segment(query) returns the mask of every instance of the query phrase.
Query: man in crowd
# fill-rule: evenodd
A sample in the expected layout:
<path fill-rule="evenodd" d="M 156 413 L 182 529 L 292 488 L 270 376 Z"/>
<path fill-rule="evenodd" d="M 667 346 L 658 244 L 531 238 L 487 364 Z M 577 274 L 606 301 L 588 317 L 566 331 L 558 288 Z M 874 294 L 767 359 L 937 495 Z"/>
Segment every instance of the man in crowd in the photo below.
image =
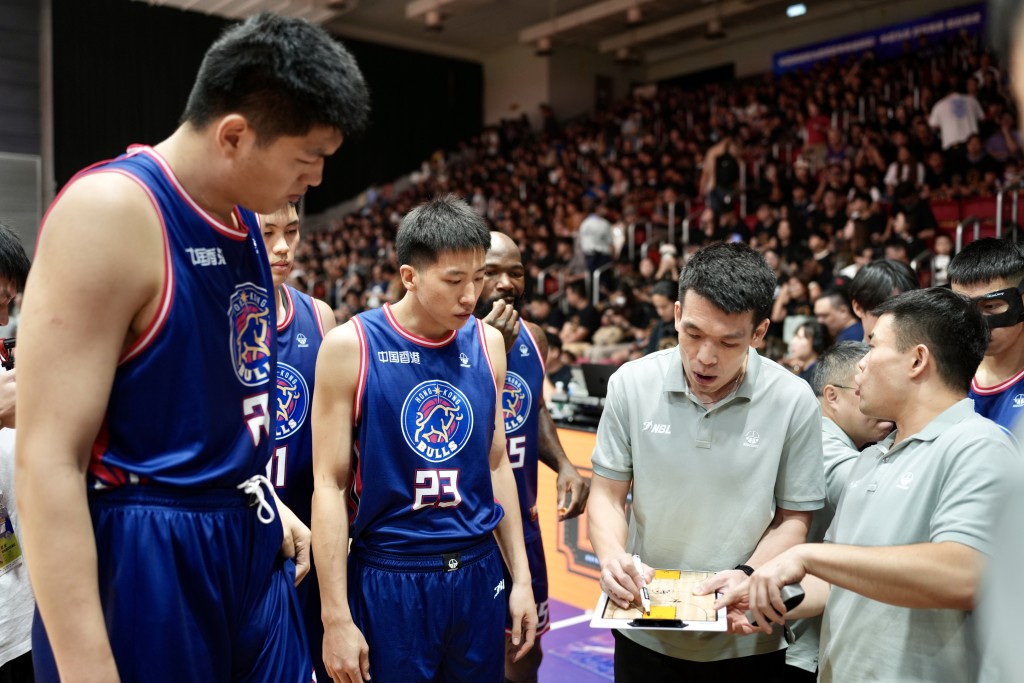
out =
<path fill-rule="evenodd" d="M 715 243 L 694 254 L 682 271 L 674 314 L 680 345 L 627 363 L 611 377 L 593 456 L 594 474 L 589 509 L 590 537 L 601 564 L 600 588 L 622 608 L 638 600 L 642 584 L 654 577 L 652 567 L 719 571 L 699 588 L 704 594 L 736 585 L 763 563 L 806 539 L 812 511 L 821 507 L 825 498 L 819 409 L 807 383 L 751 349 L 766 333 L 776 280 L 762 256 L 746 245 Z M 698 677 L 713 680 L 785 680 L 785 659 L 781 634 L 758 634 L 755 638 L 633 629 L 615 633 L 615 679 L 621 683 L 675 681 Z M 729 614 L 729 629 L 734 633 L 747 622 L 741 611 Z M 632 489 L 632 516 L 627 523 L 625 504 Z M 643 576 L 634 566 L 633 553 L 643 558 Z"/>
<path fill-rule="evenodd" d="M 16 423 L 15 396 L 15 377 L 16 369 L 0 370 L 0 535 L 5 551 L 0 557 L 0 595 L 4 596 L 4 606 L 0 613 L 0 680 L 4 683 L 33 683 L 34 679 L 31 649 L 31 631 L 34 601 L 27 569 L 18 542 L 21 536 L 16 504 L 14 473 L 14 430 Z M 8 309 L 17 292 L 23 289 L 30 265 L 28 257 L 16 233 L 0 222 L 0 325 L 8 324 Z"/>
<path fill-rule="evenodd" d="M 864 337 L 863 327 L 858 317 L 853 314 L 848 296 L 844 290 L 833 288 L 824 292 L 814 303 L 814 314 L 819 323 L 827 329 L 834 344 L 846 341 L 861 341 Z"/>
<path fill-rule="evenodd" d="M 865 339 L 869 338 L 877 318 L 873 312 L 875 308 L 888 299 L 899 294 L 919 287 L 914 271 L 906 263 L 890 260 L 879 260 L 865 265 L 856 275 L 850 285 L 849 294 L 854 313 L 861 321 L 864 331 Z"/>

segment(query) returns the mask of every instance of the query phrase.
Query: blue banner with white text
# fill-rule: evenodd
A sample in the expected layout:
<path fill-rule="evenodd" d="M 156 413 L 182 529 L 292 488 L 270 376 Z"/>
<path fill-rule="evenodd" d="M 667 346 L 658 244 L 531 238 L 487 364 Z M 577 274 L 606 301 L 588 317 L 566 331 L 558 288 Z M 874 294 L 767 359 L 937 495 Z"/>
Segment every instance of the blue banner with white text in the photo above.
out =
<path fill-rule="evenodd" d="M 926 36 L 929 44 L 940 42 L 963 31 L 977 35 L 984 28 L 986 13 L 986 4 L 977 4 L 939 13 L 911 21 L 884 27 L 774 54 L 773 69 L 775 74 L 780 75 L 793 70 L 810 68 L 817 63 L 837 57 L 859 56 L 871 51 L 879 59 L 891 59 L 901 56 L 909 43 L 910 50 L 916 50 L 919 36 Z"/>

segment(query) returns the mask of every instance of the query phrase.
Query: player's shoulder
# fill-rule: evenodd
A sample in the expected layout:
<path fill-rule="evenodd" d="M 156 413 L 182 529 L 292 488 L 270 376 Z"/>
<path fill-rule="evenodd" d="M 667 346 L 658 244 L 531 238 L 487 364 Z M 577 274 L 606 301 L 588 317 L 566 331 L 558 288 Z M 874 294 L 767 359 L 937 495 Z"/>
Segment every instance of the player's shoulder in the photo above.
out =
<path fill-rule="evenodd" d="M 95 215 L 111 216 L 119 223 L 135 222 L 141 214 L 151 216 L 155 221 L 156 215 L 150 192 L 143 180 L 129 174 L 116 171 L 108 171 L 101 168 L 77 177 L 66 186 L 55 201 L 47 219 L 52 219 L 54 214 L 72 211 L 80 218 L 86 218 Z"/>

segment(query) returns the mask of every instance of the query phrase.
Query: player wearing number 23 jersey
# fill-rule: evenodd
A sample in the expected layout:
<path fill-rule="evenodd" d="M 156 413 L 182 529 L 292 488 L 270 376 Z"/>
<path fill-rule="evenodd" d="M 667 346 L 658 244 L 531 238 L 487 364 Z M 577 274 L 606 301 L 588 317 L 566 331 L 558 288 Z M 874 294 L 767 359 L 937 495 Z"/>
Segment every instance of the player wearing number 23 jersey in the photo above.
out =
<path fill-rule="evenodd" d="M 421 339 L 399 326 L 387 305 L 354 318 L 363 346 L 363 379 L 357 401 L 357 434 L 354 446 L 354 475 L 350 499 L 356 506 L 351 515 L 353 547 L 397 552 L 438 553 L 461 549 L 488 539 L 504 514 L 494 500 L 487 456 L 494 430 L 495 386 L 481 322 L 474 318 L 441 340 Z"/>

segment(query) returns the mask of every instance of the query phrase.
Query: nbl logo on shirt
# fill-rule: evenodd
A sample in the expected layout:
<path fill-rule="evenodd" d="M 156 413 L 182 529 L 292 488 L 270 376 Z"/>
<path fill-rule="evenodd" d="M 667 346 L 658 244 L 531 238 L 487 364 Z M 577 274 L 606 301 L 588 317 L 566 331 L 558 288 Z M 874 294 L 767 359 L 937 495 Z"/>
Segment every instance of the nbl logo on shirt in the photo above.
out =
<path fill-rule="evenodd" d="M 286 364 L 278 363 L 277 371 L 276 439 L 284 439 L 291 435 L 304 423 L 309 409 L 310 401 L 308 388 L 304 378 L 297 370 Z"/>
<path fill-rule="evenodd" d="M 443 380 L 428 380 L 417 385 L 408 395 L 404 402 L 401 414 L 401 426 L 406 443 L 421 457 L 431 463 L 443 462 L 454 456 L 468 443 L 473 427 L 473 414 L 469 400 L 458 388 Z"/>
<path fill-rule="evenodd" d="M 504 387 L 502 394 L 502 413 L 506 434 L 512 433 L 521 428 L 528 418 L 532 402 L 532 398 L 529 388 L 523 378 L 512 372 L 507 372 Z"/>
<path fill-rule="evenodd" d="M 235 291 L 231 296 L 228 313 L 231 323 L 231 337 L 230 341 L 232 357 L 237 376 L 245 386 L 256 386 L 264 383 L 269 377 L 271 357 L 270 317 L 271 311 L 268 304 L 269 298 L 265 289 L 249 282 L 236 287 Z"/>

